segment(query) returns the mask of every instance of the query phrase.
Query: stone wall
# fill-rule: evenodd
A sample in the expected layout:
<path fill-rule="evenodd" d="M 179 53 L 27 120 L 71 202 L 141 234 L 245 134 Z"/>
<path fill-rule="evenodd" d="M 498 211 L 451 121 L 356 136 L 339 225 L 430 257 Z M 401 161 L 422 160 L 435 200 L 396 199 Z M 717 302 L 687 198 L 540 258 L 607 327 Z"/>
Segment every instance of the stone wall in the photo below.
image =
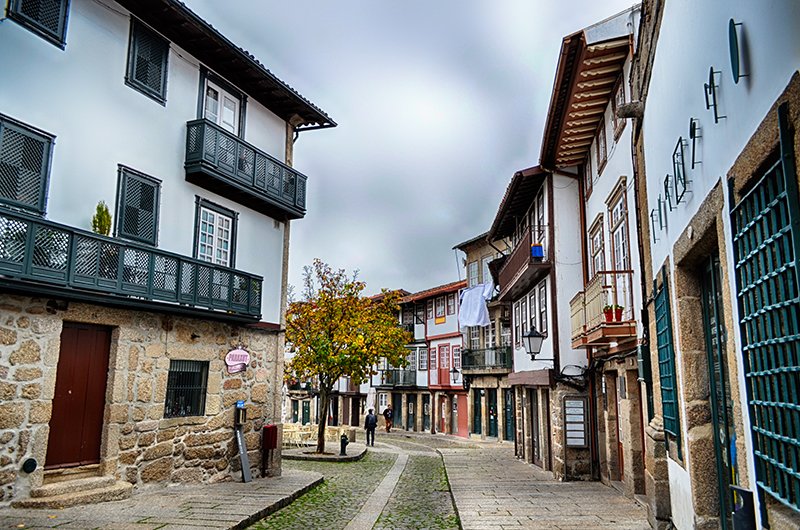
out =
<path fill-rule="evenodd" d="M 30 489 L 42 485 L 59 354 L 61 332 L 64 321 L 107 326 L 111 331 L 111 338 L 99 472 L 138 485 L 154 482 L 213 482 L 231 480 L 240 469 L 233 431 L 233 412 L 237 400 L 244 400 L 249 412 L 244 430 L 252 471 L 257 477 L 260 467 L 261 426 L 280 422 L 280 388 L 283 365 L 283 334 L 259 328 L 71 302 L 63 309 L 45 299 L 1 295 L 0 300 L 0 486 L 0 503 L 27 496 Z M 209 361 L 204 417 L 163 418 L 170 359 Z M 241 346 L 251 353 L 251 362 L 245 371 L 228 375 L 223 358 L 229 350 Z M 32 456 L 40 465 L 31 475 L 21 471 L 21 463 Z M 280 474 L 280 449 L 269 464 L 268 474 Z"/>
<path fill-rule="evenodd" d="M 591 480 L 591 452 L 588 446 L 584 448 L 566 447 L 564 398 L 576 396 L 585 397 L 589 396 L 585 391 L 581 392 L 562 383 L 557 383 L 555 388 L 550 391 L 552 453 L 553 459 L 553 474 L 559 480 Z M 588 444 L 589 433 L 587 424 L 586 438 Z M 589 408 L 587 399 L 586 413 L 588 418 Z"/>

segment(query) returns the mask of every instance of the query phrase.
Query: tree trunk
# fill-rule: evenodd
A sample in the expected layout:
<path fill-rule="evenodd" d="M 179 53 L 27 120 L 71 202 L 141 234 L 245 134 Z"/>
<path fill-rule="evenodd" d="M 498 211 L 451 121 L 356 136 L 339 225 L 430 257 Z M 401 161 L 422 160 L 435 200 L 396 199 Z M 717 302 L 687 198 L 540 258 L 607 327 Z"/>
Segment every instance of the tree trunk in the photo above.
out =
<path fill-rule="evenodd" d="M 327 423 L 329 403 L 330 388 L 326 388 L 320 385 L 320 398 L 319 421 L 317 439 L 317 447 L 316 452 L 320 454 L 324 453 L 325 447 L 325 431 Z"/>

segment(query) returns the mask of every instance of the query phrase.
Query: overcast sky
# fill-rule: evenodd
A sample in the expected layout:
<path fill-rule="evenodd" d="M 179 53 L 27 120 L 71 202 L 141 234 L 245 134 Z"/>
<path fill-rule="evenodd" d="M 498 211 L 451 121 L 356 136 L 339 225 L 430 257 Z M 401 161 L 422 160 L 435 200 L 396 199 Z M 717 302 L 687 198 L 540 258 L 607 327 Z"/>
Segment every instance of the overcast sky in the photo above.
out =
<path fill-rule="evenodd" d="M 187 5 L 236 44 L 252 52 L 268 69 L 330 115 L 339 125 L 335 128 L 302 133 L 295 145 L 294 167 L 308 176 L 307 216 L 291 223 L 290 281 L 300 291 L 303 267 L 318 257 L 339 269 L 358 270 L 369 295 L 385 287 L 418 291 L 463 278 L 460 254 L 457 260 L 451 247 L 488 230 L 513 172 L 536 164 L 562 38 L 633 5 L 631 0 L 265 0 L 185 0 Z"/>

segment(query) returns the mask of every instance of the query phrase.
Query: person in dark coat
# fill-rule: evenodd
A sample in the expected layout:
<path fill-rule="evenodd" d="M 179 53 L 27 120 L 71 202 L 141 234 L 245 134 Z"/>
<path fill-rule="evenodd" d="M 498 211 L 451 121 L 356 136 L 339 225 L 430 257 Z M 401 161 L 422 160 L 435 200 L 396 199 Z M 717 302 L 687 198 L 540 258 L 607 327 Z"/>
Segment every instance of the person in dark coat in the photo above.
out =
<path fill-rule="evenodd" d="M 367 415 L 365 419 L 366 439 L 366 445 L 374 446 L 375 431 L 378 423 L 378 418 L 374 413 L 374 409 L 370 408 Z"/>
<path fill-rule="evenodd" d="M 391 405 L 388 405 L 386 409 L 384 410 L 383 415 L 385 419 L 386 423 L 386 432 L 389 433 L 393 425 L 393 411 Z"/>

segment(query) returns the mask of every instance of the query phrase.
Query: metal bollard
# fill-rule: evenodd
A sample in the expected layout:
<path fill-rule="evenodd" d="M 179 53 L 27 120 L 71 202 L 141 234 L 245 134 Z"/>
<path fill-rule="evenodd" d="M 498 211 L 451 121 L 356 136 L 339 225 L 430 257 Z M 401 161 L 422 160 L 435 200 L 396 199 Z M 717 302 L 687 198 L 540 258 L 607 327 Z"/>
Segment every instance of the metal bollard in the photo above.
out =
<path fill-rule="evenodd" d="M 349 440 L 346 434 L 342 434 L 340 440 L 340 452 L 339 456 L 346 456 L 346 448 L 349 443 Z"/>

